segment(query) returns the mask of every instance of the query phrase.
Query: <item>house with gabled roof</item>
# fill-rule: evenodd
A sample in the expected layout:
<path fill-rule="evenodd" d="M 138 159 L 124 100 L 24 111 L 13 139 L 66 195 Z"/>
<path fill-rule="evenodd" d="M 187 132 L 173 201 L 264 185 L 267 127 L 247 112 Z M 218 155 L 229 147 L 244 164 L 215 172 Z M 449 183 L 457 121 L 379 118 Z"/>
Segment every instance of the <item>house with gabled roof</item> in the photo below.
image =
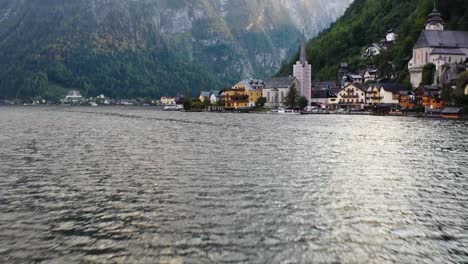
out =
<path fill-rule="evenodd" d="M 442 91 L 438 86 L 424 85 L 420 85 L 415 91 L 415 95 L 416 105 L 426 107 L 426 109 L 439 109 L 444 107 L 445 106 L 445 102 L 441 99 Z"/>
<path fill-rule="evenodd" d="M 287 77 L 278 77 L 270 79 L 265 82 L 265 86 L 263 90 L 263 97 L 267 99 L 265 106 L 271 108 L 283 107 L 285 98 L 289 92 L 290 88 L 295 88 L 299 93 L 300 84 L 297 78 L 293 76 Z"/>
<path fill-rule="evenodd" d="M 375 86 L 379 89 L 379 93 L 381 98 L 381 103 L 388 104 L 395 104 L 395 105 L 399 104 L 399 98 L 400 92 L 404 91 L 408 91 L 408 87 L 407 86 L 403 84 L 393 83 L 379 83 Z"/>
<path fill-rule="evenodd" d="M 338 104 L 337 106 L 340 108 L 345 108 L 348 110 L 360 110 L 365 108 L 366 102 L 366 92 L 367 88 L 366 85 L 359 83 L 353 83 L 348 85 L 341 89 L 337 96 Z"/>

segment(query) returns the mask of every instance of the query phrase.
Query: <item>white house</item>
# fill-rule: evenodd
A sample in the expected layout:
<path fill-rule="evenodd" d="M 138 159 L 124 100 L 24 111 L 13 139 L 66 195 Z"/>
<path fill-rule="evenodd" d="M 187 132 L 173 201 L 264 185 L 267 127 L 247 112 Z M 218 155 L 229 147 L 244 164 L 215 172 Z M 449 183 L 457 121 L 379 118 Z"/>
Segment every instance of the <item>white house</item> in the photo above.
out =
<path fill-rule="evenodd" d="M 79 91 L 75 90 L 70 90 L 72 91 L 69 91 L 65 98 L 65 101 L 70 102 L 76 103 L 82 101 L 83 99 L 83 98 Z"/>
<path fill-rule="evenodd" d="M 407 91 L 408 91 L 408 89 L 405 85 L 399 84 L 384 83 L 380 83 L 375 86 L 379 88 L 381 100 L 381 103 L 388 104 L 399 104 L 399 98 L 400 92 Z"/>
<path fill-rule="evenodd" d="M 363 82 L 365 83 L 369 82 L 373 82 L 377 81 L 379 75 L 379 71 L 378 69 L 374 69 L 370 68 L 372 69 L 367 69 L 363 74 Z"/>
<path fill-rule="evenodd" d="M 337 97 L 338 103 L 338 108 L 345 108 L 349 110 L 357 110 L 364 109 L 365 105 L 366 95 L 366 91 L 367 87 L 363 84 L 357 83 L 349 84 L 340 90 Z"/>
<path fill-rule="evenodd" d="M 210 98 L 211 103 L 214 104 L 218 103 L 220 100 L 221 95 L 221 91 L 219 90 L 213 90 L 215 91 L 211 91 Z"/>
<path fill-rule="evenodd" d="M 161 101 L 162 105 L 176 105 L 176 98 L 170 97 L 161 97 Z"/>
<path fill-rule="evenodd" d="M 299 91 L 300 85 L 298 80 L 294 77 L 290 76 L 291 77 L 283 77 L 273 78 L 267 81 L 266 81 L 262 96 L 266 98 L 267 102 L 264 106 L 271 108 L 279 107 L 283 107 L 285 98 L 289 91 L 293 87 Z"/>

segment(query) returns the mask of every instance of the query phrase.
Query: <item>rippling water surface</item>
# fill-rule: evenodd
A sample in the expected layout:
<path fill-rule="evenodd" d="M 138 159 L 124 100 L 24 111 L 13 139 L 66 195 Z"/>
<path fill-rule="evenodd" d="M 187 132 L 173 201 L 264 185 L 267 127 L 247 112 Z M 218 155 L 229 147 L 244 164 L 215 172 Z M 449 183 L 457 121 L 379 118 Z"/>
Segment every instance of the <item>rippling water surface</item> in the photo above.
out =
<path fill-rule="evenodd" d="M 383 263 L 387 262 L 410 263 L 468 262 L 468 122 L 367 116 L 280 116 L 240 114 L 167 113 L 148 108 L 28 108 L 2 107 L 0 111 L 0 263 L 42 262 L 47 263 L 93 262 L 98 263 L 194 263 L 205 262 L 228 263 Z"/>

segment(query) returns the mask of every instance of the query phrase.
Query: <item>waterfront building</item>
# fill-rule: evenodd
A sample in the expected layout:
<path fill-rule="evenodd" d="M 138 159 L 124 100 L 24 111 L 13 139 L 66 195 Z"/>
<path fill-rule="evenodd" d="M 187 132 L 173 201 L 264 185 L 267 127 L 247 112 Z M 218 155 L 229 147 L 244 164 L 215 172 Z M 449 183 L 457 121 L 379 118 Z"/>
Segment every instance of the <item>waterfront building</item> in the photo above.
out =
<path fill-rule="evenodd" d="M 444 30 L 444 21 L 435 4 L 433 11 L 428 15 L 424 30 L 421 33 L 417 41 L 413 50 L 413 56 L 408 65 L 410 76 L 410 80 L 413 87 L 418 87 L 422 81 L 422 74 L 424 66 L 431 63 L 436 65 L 436 72 L 440 72 L 440 68 L 445 64 L 449 63 L 464 62 L 468 57 L 468 31 L 454 31 Z M 437 83 L 437 76 L 434 76 L 434 83 Z"/>
<path fill-rule="evenodd" d="M 443 109 L 442 113 L 442 117 L 446 119 L 461 119 L 463 116 L 463 108 L 457 107 L 447 107 Z"/>
<path fill-rule="evenodd" d="M 420 85 L 415 91 L 415 97 L 416 105 L 425 107 L 428 109 L 439 109 L 445 106 L 445 102 L 441 99 L 441 93 L 442 93 L 440 88 L 436 86 L 422 85 Z"/>
<path fill-rule="evenodd" d="M 216 104 L 216 103 L 220 102 L 221 97 L 221 93 L 223 93 L 219 90 L 212 90 L 210 96 L 210 100 L 212 104 Z"/>
<path fill-rule="evenodd" d="M 406 90 L 408 91 L 400 91 L 399 94 L 399 104 L 402 109 L 414 109 L 415 107 L 415 99 L 414 92 L 410 91 Z"/>
<path fill-rule="evenodd" d="M 273 78 L 267 81 L 266 81 L 262 96 L 267 99 L 265 106 L 271 108 L 284 107 L 284 101 L 291 88 L 295 88 L 295 89 L 299 90 L 300 86 L 299 82 L 296 77 L 291 76 L 289 77 L 283 77 Z"/>
<path fill-rule="evenodd" d="M 73 90 L 69 91 L 65 98 L 65 101 L 71 103 L 77 103 L 83 101 L 84 98 L 83 97 L 80 93 L 80 92 L 76 90 Z"/>
<path fill-rule="evenodd" d="M 306 55 L 306 45 L 305 38 L 303 35 L 301 45 L 300 58 L 293 67 L 293 76 L 296 77 L 300 84 L 299 95 L 306 97 L 309 102 L 311 97 L 312 77 L 312 66 L 308 63 Z"/>
<path fill-rule="evenodd" d="M 369 105 L 373 105 L 380 104 L 382 100 L 382 98 L 380 94 L 380 87 L 379 87 L 375 84 L 371 84 L 373 85 L 369 85 L 366 91 L 366 104 Z"/>
<path fill-rule="evenodd" d="M 176 98 L 172 97 L 161 97 L 161 99 L 160 100 L 162 105 L 176 105 Z"/>
<path fill-rule="evenodd" d="M 376 84 L 380 92 L 381 101 L 379 102 L 386 104 L 395 104 L 395 105 L 399 104 L 399 96 L 401 91 L 408 91 L 408 89 L 405 85 L 401 84 L 389 83 L 378 83 L 380 84 Z"/>
<path fill-rule="evenodd" d="M 359 110 L 364 109 L 365 105 L 366 95 L 365 96 L 367 87 L 363 84 L 357 83 L 352 83 L 342 88 L 338 94 L 337 101 L 338 99 L 338 108 L 345 108 L 348 110 Z"/>
<path fill-rule="evenodd" d="M 321 108 L 328 108 L 328 101 L 329 95 L 328 90 L 313 90 L 312 92 L 311 101 L 311 105 L 313 106 L 317 106 Z"/>
<path fill-rule="evenodd" d="M 257 100 L 262 97 L 264 85 L 265 85 L 264 81 L 260 80 L 252 79 L 244 80 L 240 82 L 235 85 L 230 89 L 224 90 L 224 100 L 226 108 L 234 109 L 238 109 L 254 107 Z"/>
<path fill-rule="evenodd" d="M 211 95 L 211 91 L 201 91 L 199 98 L 200 102 L 204 102 L 206 100 L 210 100 Z"/>

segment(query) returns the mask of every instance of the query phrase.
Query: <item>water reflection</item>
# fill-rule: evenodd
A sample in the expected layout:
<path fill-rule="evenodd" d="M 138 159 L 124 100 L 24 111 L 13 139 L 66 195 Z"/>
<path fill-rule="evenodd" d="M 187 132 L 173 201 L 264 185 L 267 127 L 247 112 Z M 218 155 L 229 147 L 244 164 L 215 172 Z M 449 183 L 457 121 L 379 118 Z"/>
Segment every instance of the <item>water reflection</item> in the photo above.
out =
<path fill-rule="evenodd" d="M 468 131 L 466 122 L 359 116 L 284 116 L 183 113 L 165 113 L 142 108 L 0 108 L 0 238 L 0 259 L 4 262 L 138 262 L 247 262 L 251 263 L 370 262 L 468 262 L 468 229 L 467 220 Z"/>

